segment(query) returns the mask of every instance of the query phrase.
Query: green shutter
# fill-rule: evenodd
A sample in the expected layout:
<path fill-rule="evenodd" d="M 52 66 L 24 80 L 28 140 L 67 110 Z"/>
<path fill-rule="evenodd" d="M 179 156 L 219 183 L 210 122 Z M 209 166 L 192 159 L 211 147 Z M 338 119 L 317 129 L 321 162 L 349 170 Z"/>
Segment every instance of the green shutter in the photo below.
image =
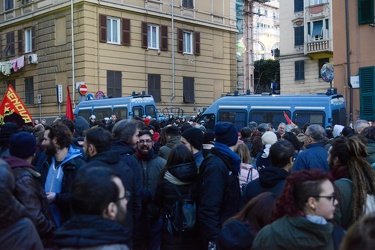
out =
<path fill-rule="evenodd" d="M 374 23 L 374 0 L 358 0 L 358 24 L 367 24 Z"/>
<path fill-rule="evenodd" d="M 360 115 L 361 119 L 370 120 L 375 120 L 375 101 L 374 103 L 375 97 L 374 85 L 375 81 L 375 69 L 374 65 L 369 67 L 364 67 L 359 69 L 360 94 Z"/>

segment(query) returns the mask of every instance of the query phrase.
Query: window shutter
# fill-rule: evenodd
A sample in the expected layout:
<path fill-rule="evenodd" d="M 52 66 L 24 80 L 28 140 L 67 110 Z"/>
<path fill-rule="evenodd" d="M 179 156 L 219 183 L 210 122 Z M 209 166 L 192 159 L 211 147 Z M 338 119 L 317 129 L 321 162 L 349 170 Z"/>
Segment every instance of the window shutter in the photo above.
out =
<path fill-rule="evenodd" d="M 374 1 L 372 0 L 358 0 L 358 24 L 367 24 L 374 23 Z"/>
<path fill-rule="evenodd" d="M 200 55 L 200 32 L 194 32 L 194 41 L 195 39 L 194 48 L 194 54 L 196 55 Z"/>
<path fill-rule="evenodd" d="M 181 29 L 177 29 L 178 32 L 177 33 L 178 38 L 177 36 L 178 42 L 177 41 L 178 48 L 178 53 L 183 53 L 183 30 Z"/>
<path fill-rule="evenodd" d="M 161 78 L 159 74 L 148 74 L 148 92 L 152 95 L 153 95 L 155 103 L 156 102 L 161 102 L 161 86 L 160 84 Z"/>
<path fill-rule="evenodd" d="M 147 30 L 148 26 L 147 22 L 142 22 L 141 32 L 142 48 L 143 48 L 147 49 L 148 47 L 148 32 Z"/>
<path fill-rule="evenodd" d="M 130 19 L 123 18 L 122 21 L 122 45 L 126 46 L 130 46 L 131 42 L 131 26 Z"/>
<path fill-rule="evenodd" d="M 295 27 L 294 30 L 294 41 L 295 39 L 294 45 L 296 46 L 303 45 L 304 43 L 304 26 L 298 26 L 300 27 Z"/>
<path fill-rule="evenodd" d="M 36 51 L 36 28 L 34 25 L 31 29 L 32 35 L 32 51 Z"/>
<path fill-rule="evenodd" d="M 194 87 L 194 78 L 190 77 L 184 77 L 183 80 L 183 102 L 186 103 L 193 103 L 195 102 Z"/>
<path fill-rule="evenodd" d="M 375 104 L 374 100 L 375 94 L 374 88 L 375 78 L 375 69 L 374 65 L 369 67 L 364 67 L 359 69 L 360 94 L 360 117 L 361 119 L 370 120 L 374 120 L 375 118 Z"/>
<path fill-rule="evenodd" d="M 160 49 L 163 51 L 168 51 L 168 26 L 163 26 L 165 25 L 161 26 L 161 44 Z"/>
<path fill-rule="evenodd" d="M 107 41 L 107 16 L 105 15 L 100 14 L 99 17 L 99 42 L 106 43 Z"/>
<path fill-rule="evenodd" d="M 15 44 L 14 32 L 12 31 L 13 32 L 9 32 L 6 34 L 7 42 L 7 49 L 6 56 L 14 56 L 15 54 L 15 46 L 14 42 Z"/>
<path fill-rule="evenodd" d="M 304 61 L 295 61 L 295 80 L 304 80 Z"/>
<path fill-rule="evenodd" d="M 23 54 L 24 50 L 24 33 L 23 35 L 24 30 L 23 29 L 19 29 L 21 30 L 18 30 L 18 52 L 19 54 Z"/>

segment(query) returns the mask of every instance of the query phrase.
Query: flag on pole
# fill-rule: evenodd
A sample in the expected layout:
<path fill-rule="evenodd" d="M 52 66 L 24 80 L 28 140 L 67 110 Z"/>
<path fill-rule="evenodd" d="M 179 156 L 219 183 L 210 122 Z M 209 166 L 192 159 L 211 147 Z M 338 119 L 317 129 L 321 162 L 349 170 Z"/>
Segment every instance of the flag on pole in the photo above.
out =
<path fill-rule="evenodd" d="M 66 117 L 72 121 L 74 121 L 74 116 L 73 112 L 71 99 L 70 94 L 69 86 L 67 86 L 67 94 L 66 111 Z"/>
<path fill-rule="evenodd" d="M 4 96 L 2 101 L 0 104 L 0 125 L 3 125 L 4 123 L 11 122 L 17 123 L 19 127 L 26 125 L 33 126 L 33 121 L 31 116 L 29 112 L 24 104 L 16 92 L 11 85 L 9 85 Z"/>
<path fill-rule="evenodd" d="M 288 124 L 294 124 L 285 111 L 284 112 L 284 116 Z"/>

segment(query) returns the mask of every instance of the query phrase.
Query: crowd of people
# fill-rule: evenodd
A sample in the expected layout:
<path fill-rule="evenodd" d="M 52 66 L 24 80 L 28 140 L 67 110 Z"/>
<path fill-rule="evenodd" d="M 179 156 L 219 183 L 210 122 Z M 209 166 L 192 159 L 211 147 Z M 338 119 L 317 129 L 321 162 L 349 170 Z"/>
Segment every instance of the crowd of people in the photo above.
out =
<path fill-rule="evenodd" d="M 32 127 L 20 127 L 12 122 L 4 124 L 0 131 L 0 249 L 132 249 L 137 250 L 194 249 L 371 249 L 374 245 L 373 223 L 375 219 L 375 129 L 368 121 L 358 120 L 353 128 L 339 125 L 324 128 L 317 124 L 306 124 L 302 129 L 293 124 L 280 123 L 276 130 L 271 124 L 250 122 L 247 127 L 238 130 L 232 123 L 223 122 L 200 124 L 184 119 L 164 123 L 147 117 L 142 117 L 131 120 L 120 120 L 114 115 L 104 122 L 96 122 L 96 116 L 90 116 L 87 122 L 83 117 L 75 117 L 74 122 L 62 116 L 48 125 L 45 121 Z"/>

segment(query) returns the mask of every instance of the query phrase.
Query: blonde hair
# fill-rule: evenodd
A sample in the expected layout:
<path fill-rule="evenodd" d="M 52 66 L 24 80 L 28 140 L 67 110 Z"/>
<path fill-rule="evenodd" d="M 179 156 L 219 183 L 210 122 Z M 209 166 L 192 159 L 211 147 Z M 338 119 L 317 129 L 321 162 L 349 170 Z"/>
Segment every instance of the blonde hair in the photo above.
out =
<path fill-rule="evenodd" d="M 239 156 L 241 159 L 242 163 L 250 163 L 250 153 L 248 148 L 246 144 L 238 144 L 236 149 L 235 151 Z"/>

